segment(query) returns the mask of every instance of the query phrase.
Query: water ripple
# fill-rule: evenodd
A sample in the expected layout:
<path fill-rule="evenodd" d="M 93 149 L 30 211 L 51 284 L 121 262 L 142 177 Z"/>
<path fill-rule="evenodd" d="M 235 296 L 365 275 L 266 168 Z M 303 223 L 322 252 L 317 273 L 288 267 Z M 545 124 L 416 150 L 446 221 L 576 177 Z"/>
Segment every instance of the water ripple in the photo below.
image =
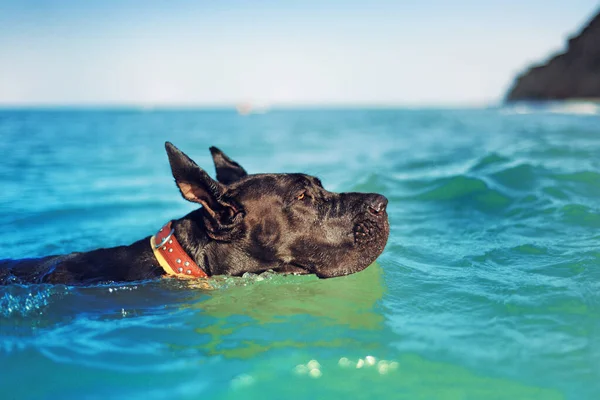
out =
<path fill-rule="evenodd" d="M 357 275 L 323 281 L 311 276 L 286 277 L 270 274 L 214 278 L 210 285 L 172 280 L 89 287 L 72 287 L 14 284 L 0 288 L 0 387 L 15 398 L 274 398 L 371 398 L 375 397 L 442 398 L 595 399 L 600 391 L 600 250 L 600 140 L 597 117 L 529 111 L 525 115 L 501 108 L 473 110 L 282 110 L 242 118 L 232 110 L 0 111 L 0 151 L 5 156 L 0 167 L 0 223 L 1 258 L 23 258 L 125 244 L 150 234 L 168 219 L 179 217 L 195 207 L 183 201 L 172 180 L 163 146 L 164 140 L 174 141 L 210 173 L 214 172 L 208 146 L 217 145 L 252 172 L 305 172 L 318 174 L 329 190 L 381 192 L 389 198 L 390 236 L 387 248 L 375 264 Z M 385 375 L 377 368 L 379 360 L 389 361 Z M 22 385 L 22 381 L 35 372 L 35 385 Z"/>

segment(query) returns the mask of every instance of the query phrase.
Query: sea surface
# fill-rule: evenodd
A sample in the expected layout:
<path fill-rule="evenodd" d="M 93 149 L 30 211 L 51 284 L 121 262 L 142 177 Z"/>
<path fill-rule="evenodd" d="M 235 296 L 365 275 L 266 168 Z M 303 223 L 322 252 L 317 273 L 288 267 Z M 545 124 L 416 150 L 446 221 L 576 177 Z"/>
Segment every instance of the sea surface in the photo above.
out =
<path fill-rule="evenodd" d="M 303 172 L 319 176 L 328 190 L 379 192 L 389 197 L 390 236 L 385 252 L 365 271 L 348 277 L 320 280 L 313 276 L 264 275 L 212 279 L 213 290 L 172 280 L 80 287 L 37 285 L 0 286 L 0 390 L 2 399 L 513 399 L 600 399 L 600 116 L 589 108 L 520 106 L 482 109 L 354 109 L 276 110 L 244 117 L 229 109 L 0 110 L 0 258 L 25 258 L 127 244 L 153 233 L 167 221 L 193 210 L 194 205 L 183 200 L 173 182 L 163 144 L 169 139 L 213 175 L 214 171 L 208 147 L 215 144 L 251 172 Z"/>

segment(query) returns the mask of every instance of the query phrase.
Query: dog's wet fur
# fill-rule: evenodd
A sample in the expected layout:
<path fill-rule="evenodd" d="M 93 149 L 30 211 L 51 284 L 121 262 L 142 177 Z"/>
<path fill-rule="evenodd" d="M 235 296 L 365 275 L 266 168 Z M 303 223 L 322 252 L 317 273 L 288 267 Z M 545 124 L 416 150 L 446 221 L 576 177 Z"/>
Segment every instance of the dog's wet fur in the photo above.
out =
<path fill-rule="evenodd" d="M 175 181 L 183 197 L 189 201 L 201 204 L 200 208 L 173 222 L 174 233 L 183 248 L 208 275 L 227 275 L 238 276 L 247 272 L 258 273 L 268 270 L 284 273 L 308 274 L 313 273 L 322 278 L 342 276 L 361 271 L 373 262 L 383 251 L 389 234 L 389 225 L 386 211 L 387 199 L 378 193 L 335 193 L 325 190 L 318 178 L 300 173 L 284 174 L 248 174 L 241 166 L 215 147 L 210 148 L 215 165 L 217 181 L 213 179 L 191 159 L 167 141 L 166 149 Z M 31 259 L 0 261 L 0 283 L 49 283 L 73 285 L 144 280 L 162 277 L 165 273 L 153 254 L 148 236 L 128 246 L 100 249 L 88 252 Z"/>

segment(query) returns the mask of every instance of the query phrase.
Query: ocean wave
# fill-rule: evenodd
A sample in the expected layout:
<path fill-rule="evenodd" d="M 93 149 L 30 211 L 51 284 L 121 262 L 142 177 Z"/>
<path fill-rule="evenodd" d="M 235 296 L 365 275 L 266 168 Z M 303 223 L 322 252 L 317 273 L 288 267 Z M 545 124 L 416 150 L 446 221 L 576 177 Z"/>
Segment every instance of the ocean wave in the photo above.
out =
<path fill-rule="evenodd" d="M 501 112 L 504 114 L 517 114 L 521 115 L 534 114 L 554 114 L 577 115 L 600 115 L 600 104 L 597 102 L 589 102 L 581 101 L 579 102 L 571 101 L 565 102 L 532 103 L 520 103 L 510 106 L 504 107 Z"/>

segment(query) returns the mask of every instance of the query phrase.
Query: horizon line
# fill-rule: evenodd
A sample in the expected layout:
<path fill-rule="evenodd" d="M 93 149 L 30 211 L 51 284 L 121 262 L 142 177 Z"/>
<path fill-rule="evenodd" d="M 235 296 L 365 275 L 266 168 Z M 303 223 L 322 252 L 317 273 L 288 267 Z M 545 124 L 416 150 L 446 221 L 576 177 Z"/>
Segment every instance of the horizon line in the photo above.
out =
<path fill-rule="evenodd" d="M 501 101 L 477 102 L 445 102 L 437 103 L 425 102 L 421 103 L 395 102 L 319 102 L 275 103 L 244 101 L 236 103 L 135 103 L 100 103 L 36 103 L 32 102 L 22 103 L 0 103 L 0 110 L 15 109 L 134 109 L 151 111 L 152 110 L 187 109 L 230 109 L 234 110 L 241 106 L 247 106 L 261 110 L 269 110 L 303 108 L 360 108 L 375 109 L 398 108 L 483 108 L 500 106 L 505 104 Z"/>

